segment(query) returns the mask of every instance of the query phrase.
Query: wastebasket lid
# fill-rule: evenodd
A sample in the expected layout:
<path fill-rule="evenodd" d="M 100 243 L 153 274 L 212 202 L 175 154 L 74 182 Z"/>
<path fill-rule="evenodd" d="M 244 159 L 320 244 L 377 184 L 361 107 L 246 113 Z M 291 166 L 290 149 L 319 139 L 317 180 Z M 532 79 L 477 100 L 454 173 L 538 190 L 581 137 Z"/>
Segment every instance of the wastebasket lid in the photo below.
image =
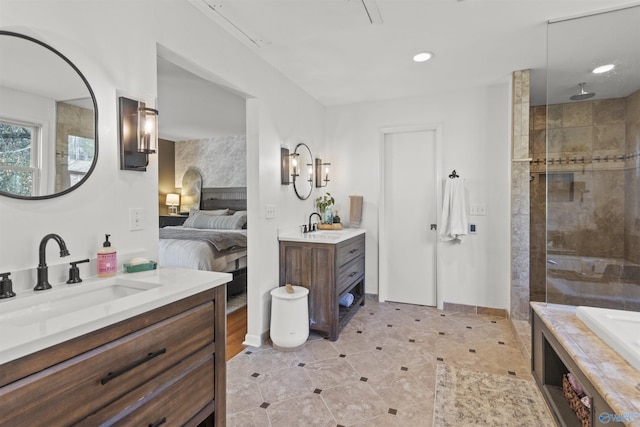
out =
<path fill-rule="evenodd" d="M 310 291 L 306 288 L 301 286 L 292 286 L 294 293 L 288 293 L 285 286 L 281 286 L 271 290 L 271 296 L 281 299 L 298 299 L 307 296 Z"/>

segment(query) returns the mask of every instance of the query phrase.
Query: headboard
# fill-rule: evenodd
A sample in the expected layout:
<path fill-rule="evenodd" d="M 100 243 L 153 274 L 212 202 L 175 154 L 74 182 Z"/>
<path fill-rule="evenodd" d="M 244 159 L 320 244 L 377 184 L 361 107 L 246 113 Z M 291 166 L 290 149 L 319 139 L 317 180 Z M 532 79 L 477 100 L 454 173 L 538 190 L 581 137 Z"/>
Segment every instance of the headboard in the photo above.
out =
<path fill-rule="evenodd" d="M 226 187 L 222 188 L 202 188 L 200 209 L 205 210 L 211 210 L 228 208 L 234 210 L 247 210 L 247 202 L 246 187 Z"/>

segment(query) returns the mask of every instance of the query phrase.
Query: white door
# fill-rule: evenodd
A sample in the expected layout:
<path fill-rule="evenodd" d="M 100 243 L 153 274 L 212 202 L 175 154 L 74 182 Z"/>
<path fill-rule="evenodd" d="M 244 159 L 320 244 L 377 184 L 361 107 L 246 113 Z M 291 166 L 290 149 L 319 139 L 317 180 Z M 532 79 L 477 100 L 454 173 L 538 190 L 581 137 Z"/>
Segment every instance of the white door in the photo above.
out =
<path fill-rule="evenodd" d="M 436 277 L 437 221 L 438 211 L 436 130 L 431 130 L 385 132 L 383 144 L 383 166 L 384 170 L 383 195 L 384 210 L 383 221 L 384 231 L 381 235 L 384 247 L 384 255 L 380 261 L 386 264 L 382 271 L 386 271 L 383 284 L 386 288 L 386 300 L 423 305 L 436 306 Z"/>

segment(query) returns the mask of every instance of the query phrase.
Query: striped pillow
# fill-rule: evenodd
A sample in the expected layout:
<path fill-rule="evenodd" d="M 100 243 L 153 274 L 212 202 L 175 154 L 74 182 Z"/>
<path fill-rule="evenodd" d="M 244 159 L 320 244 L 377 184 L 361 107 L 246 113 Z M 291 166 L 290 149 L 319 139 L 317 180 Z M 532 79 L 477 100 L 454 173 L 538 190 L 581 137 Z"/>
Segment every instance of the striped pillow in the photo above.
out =
<path fill-rule="evenodd" d="M 246 222 L 246 216 L 234 216 L 222 215 L 218 216 L 210 215 L 200 212 L 193 213 L 193 215 L 186 219 L 183 225 L 186 228 L 209 229 L 234 230 L 238 230 L 242 229 Z"/>

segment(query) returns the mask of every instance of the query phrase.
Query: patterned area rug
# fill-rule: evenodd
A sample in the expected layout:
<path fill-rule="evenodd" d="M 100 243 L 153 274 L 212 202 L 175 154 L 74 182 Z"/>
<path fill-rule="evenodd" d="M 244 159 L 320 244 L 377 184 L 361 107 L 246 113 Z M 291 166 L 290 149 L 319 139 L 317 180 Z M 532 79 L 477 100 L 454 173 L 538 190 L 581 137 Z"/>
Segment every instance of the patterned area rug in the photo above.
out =
<path fill-rule="evenodd" d="M 511 426 L 554 427 L 555 425 L 541 395 L 539 393 L 534 382 L 500 375 L 471 371 L 439 364 L 437 368 L 436 381 L 436 390 L 433 426 Z"/>

